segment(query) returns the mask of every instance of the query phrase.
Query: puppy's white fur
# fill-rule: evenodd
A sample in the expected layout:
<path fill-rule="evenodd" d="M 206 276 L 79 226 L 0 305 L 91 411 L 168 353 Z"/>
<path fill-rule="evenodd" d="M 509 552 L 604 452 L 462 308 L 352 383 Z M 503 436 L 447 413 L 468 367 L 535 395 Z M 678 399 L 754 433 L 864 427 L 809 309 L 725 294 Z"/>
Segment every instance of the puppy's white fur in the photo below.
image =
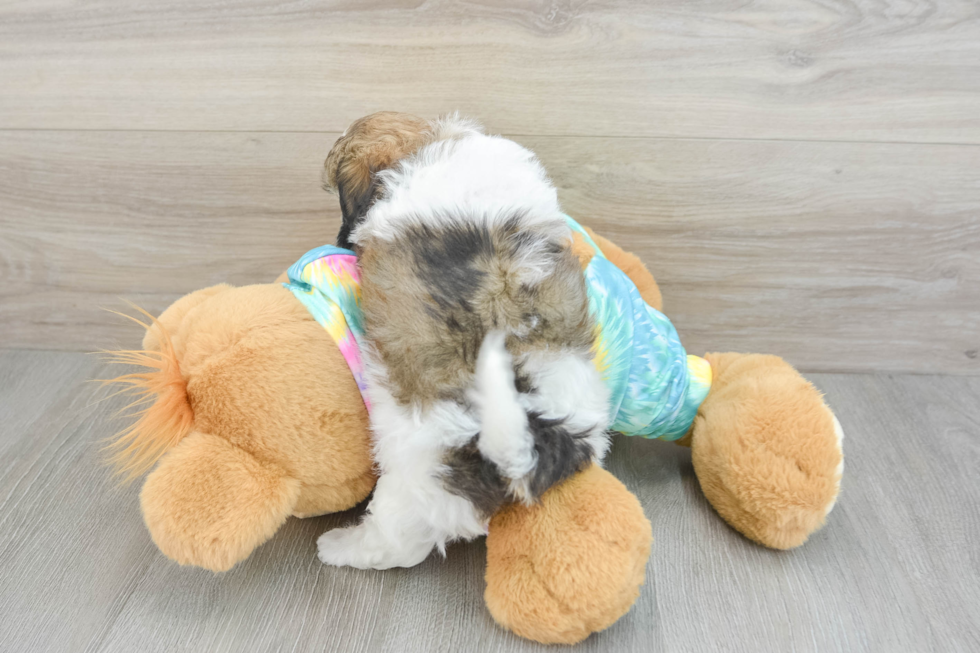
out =
<path fill-rule="evenodd" d="M 525 433 L 528 425 L 526 410 L 515 387 L 512 357 L 505 347 L 506 332 L 494 331 L 486 335 L 480 349 L 476 370 L 476 388 L 472 395 L 472 401 L 480 412 L 481 426 L 478 448 L 482 455 L 495 463 L 507 478 L 519 479 L 533 471 L 537 459 L 532 438 L 514 436 Z"/>
<path fill-rule="evenodd" d="M 469 539 L 486 534 L 487 525 L 469 501 L 446 491 L 439 475 L 444 450 L 465 444 L 480 428 L 476 420 L 453 401 L 442 401 L 424 411 L 399 405 L 386 387 L 384 366 L 369 346 L 362 351 L 366 371 L 371 381 L 368 392 L 372 407 L 371 414 L 375 460 L 380 473 L 366 516 L 358 526 L 325 532 L 317 541 L 320 561 L 331 565 L 381 569 L 413 566 L 423 561 L 435 546 L 444 554 L 446 542 L 459 538 Z"/>
<path fill-rule="evenodd" d="M 545 419 L 563 419 L 566 427 L 571 431 L 586 434 L 586 439 L 594 452 L 596 459 L 601 461 L 607 452 L 610 442 L 606 431 L 610 421 L 609 410 L 610 392 L 590 357 L 568 351 L 544 351 L 528 355 L 523 361 L 523 368 L 530 376 L 538 392 L 522 396 L 528 410 L 540 413 Z"/>
<path fill-rule="evenodd" d="M 433 227 L 449 226 L 462 215 L 480 216 L 491 227 L 519 212 L 525 213 L 531 221 L 526 224 L 549 230 L 558 238 L 568 238 L 570 232 L 563 218 L 556 191 L 542 166 L 532 152 L 514 142 L 498 136 L 484 135 L 475 122 L 456 117 L 443 120 L 434 130 L 436 135 L 451 135 L 446 138 L 432 142 L 394 168 L 378 173 L 381 195 L 352 234 L 351 241 L 361 245 L 370 238 L 390 240 L 406 229 L 424 222 Z"/>
<path fill-rule="evenodd" d="M 515 390 L 511 357 L 504 347 L 505 332 L 486 336 L 478 359 L 473 392 L 474 412 L 453 401 L 440 401 L 426 408 L 400 405 L 391 394 L 387 372 L 377 353 L 368 345 L 363 352 L 368 380 L 375 458 L 381 474 L 365 518 L 358 526 L 326 532 L 318 541 L 319 559 L 328 564 L 378 569 L 419 564 L 435 547 L 444 554 L 447 541 L 486 534 L 487 522 L 468 500 L 445 490 L 443 456 L 448 449 L 463 446 L 479 433 L 478 450 L 509 478 L 512 495 L 527 500 L 531 496 L 524 479 L 536 464 L 533 436 L 528 432 L 526 411 L 534 411 L 546 419 L 564 420 L 568 429 L 585 437 L 599 461 L 608 449 L 608 392 L 587 352 L 543 351 L 525 356 L 520 362 L 537 392 L 519 395 Z M 477 216 L 491 225 L 519 213 L 528 217 L 525 224 L 558 240 L 570 237 L 554 188 L 533 153 L 507 139 L 484 135 L 477 124 L 452 116 L 432 127 L 437 139 L 394 169 L 381 173 L 382 195 L 352 235 L 352 241 L 362 245 L 374 238 L 389 240 L 413 226 L 445 227 L 462 216 Z M 528 252 L 523 272 L 527 284 L 547 275 L 547 257 Z"/>

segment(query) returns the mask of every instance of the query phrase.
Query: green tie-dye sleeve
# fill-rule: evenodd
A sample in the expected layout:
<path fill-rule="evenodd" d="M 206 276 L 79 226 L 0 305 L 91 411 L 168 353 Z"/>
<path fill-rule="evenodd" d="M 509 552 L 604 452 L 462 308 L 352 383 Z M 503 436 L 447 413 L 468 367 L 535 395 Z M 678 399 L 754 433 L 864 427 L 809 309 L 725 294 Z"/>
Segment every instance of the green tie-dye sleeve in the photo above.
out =
<path fill-rule="evenodd" d="M 581 234 L 596 252 L 585 271 L 591 313 L 597 327 L 593 360 L 611 391 L 610 412 L 613 416 L 611 429 L 630 435 L 671 440 L 682 438 L 692 424 L 698 408 L 710 389 L 711 377 L 710 365 L 704 359 L 687 355 L 672 324 L 663 314 L 646 304 L 632 281 L 605 257 L 581 226 L 568 218 L 570 228 Z"/>

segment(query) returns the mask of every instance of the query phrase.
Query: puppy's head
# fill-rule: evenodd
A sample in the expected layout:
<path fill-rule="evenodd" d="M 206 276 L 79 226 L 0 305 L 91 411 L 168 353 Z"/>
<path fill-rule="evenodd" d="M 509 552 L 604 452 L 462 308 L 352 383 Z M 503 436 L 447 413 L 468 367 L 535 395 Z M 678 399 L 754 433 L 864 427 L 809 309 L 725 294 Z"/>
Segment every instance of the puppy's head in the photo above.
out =
<path fill-rule="evenodd" d="M 376 173 L 394 166 L 398 161 L 419 149 L 432 138 L 433 133 L 429 122 L 410 114 L 386 111 L 372 114 L 356 120 L 334 144 L 326 160 L 323 175 L 324 188 L 338 193 L 342 210 L 343 222 L 338 238 L 338 246 L 351 248 L 350 236 L 353 229 L 366 212 L 377 193 Z"/>

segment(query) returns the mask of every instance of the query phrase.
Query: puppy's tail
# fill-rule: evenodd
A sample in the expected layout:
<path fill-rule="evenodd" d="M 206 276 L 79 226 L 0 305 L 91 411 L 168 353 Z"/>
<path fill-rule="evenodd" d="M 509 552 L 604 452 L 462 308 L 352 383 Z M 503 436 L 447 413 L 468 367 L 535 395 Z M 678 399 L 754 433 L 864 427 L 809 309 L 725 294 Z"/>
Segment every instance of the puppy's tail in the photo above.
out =
<path fill-rule="evenodd" d="M 491 331 L 484 338 L 478 357 L 476 366 L 474 398 L 480 410 L 481 430 L 478 441 L 478 448 L 481 455 L 495 464 L 504 477 L 514 480 L 523 478 L 535 469 L 537 462 L 533 436 L 529 429 L 529 420 L 516 388 L 512 357 L 505 347 L 506 334 L 502 331 Z"/>

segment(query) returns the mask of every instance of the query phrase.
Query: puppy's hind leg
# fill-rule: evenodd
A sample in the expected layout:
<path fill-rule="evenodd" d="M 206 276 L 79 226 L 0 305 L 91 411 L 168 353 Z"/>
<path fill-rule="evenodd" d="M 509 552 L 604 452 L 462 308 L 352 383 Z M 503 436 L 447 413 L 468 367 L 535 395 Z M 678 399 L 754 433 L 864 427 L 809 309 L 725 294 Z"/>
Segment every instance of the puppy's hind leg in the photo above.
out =
<path fill-rule="evenodd" d="M 421 563 L 437 543 L 433 531 L 424 520 L 419 520 L 409 498 L 410 494 L 394 475 L 386 474 L 379 478 L 366 515 L 359 525 L 332 530 L 321 535 L 317 542 L 318 556 L 321 562 L 335 566 L 349 566 L 362 569 L 385 569 L 395 567 L 410 567 Z"/>
<path fill-rule="evenodd" d="M 397 473 L 381 474 L 366 516 L 357 526 L 325 532 L 318 540 L 318 557 L 323 563 L 338 566 L 350 566 L 363 569 L 382 569 L 414 566 L 422 562 L 435 547 L 445 553 L 445 542 L 460 538 L 469 539 L 486 534 L 486 520 L 480 517 L 470 502 L 445 490 L 440 479 L 424 471 L 406 478 Z"/>

